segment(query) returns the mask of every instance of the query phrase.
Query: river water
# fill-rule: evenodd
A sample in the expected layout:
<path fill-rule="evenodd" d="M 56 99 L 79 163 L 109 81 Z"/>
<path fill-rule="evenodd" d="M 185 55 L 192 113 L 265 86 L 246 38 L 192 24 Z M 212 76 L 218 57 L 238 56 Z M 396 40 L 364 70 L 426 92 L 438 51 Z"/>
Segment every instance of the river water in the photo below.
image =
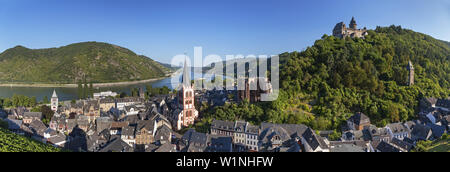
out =
<path fill-rule="evenodd" d="M 36 97 L 38 101 L 42 100 L 44 96 L 51 97 L 54 89 L 56 90 L 59 100 L 62 101 L 78 99 L 78 88 L 65 88 L 55 87 L 57 88 L 49 87 L 0 87 L 0 97 L 4 98 L 7 97 L 11 97 L 15 94 L 29 96 L 29 97 L 34 96 Z M 131 94 L 131 88 L 143 88 L 145 91 L 145 86 L 150 85 L 153 87 L 161 87 L 166 86 L 173 90 L 172 79 L 173 77 L 175 81 L 173 84 L 177 87 L 181 80 L 181 73 L 177 73 L 171 77 L 155 81 L 130 85 L 126 85 L 106 87 L 94 88 L 95 92 L 108 91 L 113 91 L 118 93 L 125 92 L 129 95 Z M 197 79 L 202 78 L 202 73 L 194 73 L 194 78 Z"/>

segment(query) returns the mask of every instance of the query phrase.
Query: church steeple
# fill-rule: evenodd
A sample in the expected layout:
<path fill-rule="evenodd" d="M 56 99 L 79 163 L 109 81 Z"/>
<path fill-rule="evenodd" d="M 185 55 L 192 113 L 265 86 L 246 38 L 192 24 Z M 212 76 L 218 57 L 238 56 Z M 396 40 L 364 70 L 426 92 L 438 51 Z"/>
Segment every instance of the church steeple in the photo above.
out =
<path fill-rule="evenodd" d="M 186 58 L 184 63 L 183 78 L 183 85 L 189 87 L 191 86 L 190 73 L 191 75 L 190 69 L 189 71 L 190 67 L 188 67 L 187 60 Z"/>
<path fill-rule="evenodd" d="M 58 109 L 58 99 L 55 89 L 54 89 L 51 99 L 51 108 L 55 113 Z"/>
<path fill-rule="evenodd" d="M 57 98 L 57 95 L 55 89 L 54 90 L 52 96 L 52 98 Z"/>

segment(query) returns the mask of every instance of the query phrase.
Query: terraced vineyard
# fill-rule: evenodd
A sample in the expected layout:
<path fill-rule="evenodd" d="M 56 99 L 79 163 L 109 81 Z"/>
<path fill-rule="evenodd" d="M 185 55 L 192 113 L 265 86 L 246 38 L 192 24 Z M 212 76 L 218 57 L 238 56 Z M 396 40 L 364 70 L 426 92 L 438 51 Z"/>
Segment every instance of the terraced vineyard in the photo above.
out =
<path fill-rule="evenodd" d="M 4 129 L 0 128 L 0 152 L 59 152 L 62 150 L 61 149 L 53 147 L 53 146 L 42 143 L 23 136 L 18 135 L 14 133 L 12 133 Z"/>

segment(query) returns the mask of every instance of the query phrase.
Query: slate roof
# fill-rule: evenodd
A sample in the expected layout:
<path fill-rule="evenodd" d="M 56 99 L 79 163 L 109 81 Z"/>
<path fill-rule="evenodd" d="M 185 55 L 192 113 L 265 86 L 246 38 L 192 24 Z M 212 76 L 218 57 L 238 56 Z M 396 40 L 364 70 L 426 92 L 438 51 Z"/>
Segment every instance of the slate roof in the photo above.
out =
<path fill-rule="evenodd" d="M 448 99 L 438 99 L 436 103 L 436 106 L 442 107 L 446 108 L 450 110 L 450 100 Z"/>
<path fill-rule="evenodd" d="M 259 127 L 257 126 L 253 126 L 255 125 L 248 124 L 247 127 L 247 131 L 245 132 L 253 134 L 258 134 L 259 132 Z"/>
<path fill-rule="evenodd" d="M 125 142 L 121 139 L 116 137 L 117 138 L 115 138 L 103 148 L 100 150 L 98 151 L 101 152 L 132 152 L 134 151 L 132 147 L 130 146 Z"/>
<path fill-rule="evenodd" d="M 412 129 L 411 135 L 417 139 L 415 140 L 428 140 L 429 138 L 429 133 L 431 132 L 431 128 L 428 126 L 420 124 L 416 124 L 418 125 L 415 125 L 413 131 Z"/>
<path fill-rule="evenodd" d="M 176 146 L 169 143 L 166 143 L 162 145 L 153 152 L 176 152 Z"/>
<path fill-rule="evenodd" d="M 134 136 L 135 134 L 135 127 L 131 126 L 127 126 L 122 128 L 122 133 L 120 134 L 127 136 Z"/>
<path fill-rule="evenodd" d="M 407 142 L 400 140 L 396 138 L 393 138 L 391 142 L 391 144 L 396 146 L 408 152 L 409 151 L 413 148 L 413 145 Z"/>
<path fill-rule="evenodd" d="M 237 132 L 245 132 L 245 131 L 246 127 L 245 129 L 247 123 L 243 121 L 235 121 L 234 130 Z"/>
<path fill-rule="evenodd" d="M 153 132 L 154 126 L 154 121 L 148 120 L 141 120 L 143 121 L 139 121 L 137 122 L 137 126 L 136 128 L 137 132 L 138 132 L 144 128 L 148 131 L 149 131 Z"/>
<path fill-rule="evenodd" d="M 188 152 L 203 152 L 207 147 L 207 135 L 204 133 L 199 133 L 192 129 L 190 129 L 183 135 L 182 140 L 186 143 L 188 148 L 187 149 Z"/>
<path fill-rule="evenodd" d="M 49 138 L 48 141 L 53 144 L 60 144 L 66 141 L 67 140 L 65 135 L 61 133 L 55 135 L 54 136 Z"/>
<path fill-rule="evenodd" d="M 308 128 L 303 134 L 302 136 L 306 141 L 309 146 L 314 150 L 315 150 L 319 147 L 323 148 L 321 149 L 328 148 L 327 144 L 324 142 L 323 138 L 321 138 L 315 134 L 313 130 L 310 128 Z"/>
<path fill-rule="evenodd" d="M 229 131 L 234 131 L 234 123 L 230 121 L 215 120 L 215 118 L 211 123 L 211 128 L 216 129 L 224 130 Z"/>
<path fill-rule="evenodd" d="M 261 140 L 263 144 L 270 143 L 273 137 L 276 136 L 280 137 L 281 142 L 287 141 L 287 140 L 291 139 L 290 135 L 289 134 L 285 129 L 278 125 L 273 125 L 275 126 L 271 126 L 263 130 L 259 136 L 259 140 Z"/>
<path fill-rule="evenodd" d="M 330 152 L 366 152 L 366 148 L 364 147 L 359 146 L 352 144 L 339 144 L 341 145 L 337 145 L 331 148 L 330 147 Z"/>
<path fill-rule="evenodd" d="M 8 129 L 11 130 L 17 130 L 21 129 L 22 123 L 23 121 L 21 120 L 7 119 L 3 120 L 6 121 L 8 124 Z"/>
<path fill-rule="evenodd" d="M 34 118 L 41 119 L 42 117 L 42 112 L 24 112 L 23 117 L 26 118 Z"/>
<path fill-rule="evenodd" d="M 39 120 L 33 120 L 30 124 L 29 126 L 30 128 L 34 133 L 35 134 L 41 136 L 43 136 L 45 131 L 47 128 L 43 122 Z"/>
<path fill-rule="evenodd" d="M 433 137 L 435 138 L 439 138 L 445 133 L 446 129 L 446 127 L 441 125 L 431 124 L 427 124 L 427 126 L 431 128 Z"/>
<path fill-rule="evenodd" d="M 378 151 L 383 152 L 401 152 L 401 150 L 388 143 L 384 141 L 381 141 L 376 148 Z"/>
<path fill-rule="evenodd" d="M 396 133 L 409 132 L 408 128 L 404 125 L 401 123 L 390 123 L 392 124 L 388 124 L 386 127 L 390 128 L 393 133 Z"/>
<path fill-rule="evenodd" d="M 171 139 L 173 131 L 165 125 L 164 125 L 160 127 L 159 127 L 156 132 L 155 135 L 155 140 L 164 141 L 169 141 L 169 139 Z"/>
<path fill-rule="evenodd" d="M 357 113 L 351 117 L 352 122 L 356 124 L 357 125 L 365 124 L 369 124 L 370 122 L 369 116 L 368 118 L 365 114 L 364 114 L 360 112 Z"/>
<path fill-rule="evenodd" d="M 113 121 L 111 124 L 111 129 L 122 129 L 122 128 L 127 126 L 130 124 L 127 122 L 117 122 Z"/>
<path fill-rule="evenodd" d="M 210 146 L 208 147 L 208 151 L 213 152 L 232 152 L 232 144 L 233 140 L 232 137 L 213 136 L 212 136 L 210 136 L 209 139 Z"/>
<path fill-rule="evenodd" d="M 100 99 L 99 103 L 102 104 L 111 103 L 115 103 L 115 100 L 111 98 L 103 98 L 105 99 Z"/>
<path fill-rule="evenodd" d="M 262 134 L 263 132 L 263 131 L 270 127 L 274 127 L 275 126 L 283 128 L 287 133 L 290 137 L 301 137 L 301 135 L 309 128 L 305 125 L 301 124 L 279 124 L 265 123 L 261 123 L 260 127 L 261 131 Z"/>

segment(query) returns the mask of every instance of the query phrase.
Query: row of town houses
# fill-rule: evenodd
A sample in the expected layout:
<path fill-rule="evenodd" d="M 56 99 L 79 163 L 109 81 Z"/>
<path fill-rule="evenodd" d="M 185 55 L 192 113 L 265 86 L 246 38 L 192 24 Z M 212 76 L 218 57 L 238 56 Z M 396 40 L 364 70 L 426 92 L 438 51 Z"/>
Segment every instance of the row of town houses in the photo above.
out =
<path fill-rule="evenodd" d="M 173 122 L 161 113 L 163 107 L 169 107 L 171 103 L 161 103 L 171 98 L 165 97 L 156 97 L 146 102 L 143 107 L 150 107 L 145 109 L 139 109 L 139 99 L 117 99 L 113 109 L 117 108 L 117 102 L 129 102 L 117 116 L 111 111 L 106 112 L 100 111 L 100 116 L 90 121 L 90 115 L 78 115 L 77 111 L 86 114 L 92 113 L 92 106 L 97 107 L 94 103 L 89 101 L 79 102 L 72 107 L 60 107 L 50 122 L 48 128 L 42 121 L 42 112 L 28 112 L 23 108 L 11 109 L 7 114 L 10 130 L 57 146 L 76 151 L 96 151 L 103 152 L 107 151 L 122 152 L 142 151 L 153 152 L 265 152 L 399 152 L 406 152 L 411 150 L 419 140 L 436 140 L 449 131 L 449 99 L 425 99 L 421 101 L 421 112 L 417 120 L 400 123 L 393 123 L 379 129 L 370 123 L 370 119 L 362 113 L 357 113 L 348 119 L 346 124 L 342 126 L 342 138 L 338 141 L 328 141 L 326 131 L 317 132 L 304 125 L 292 124 L 279 124 L 263 123 L 257 126 L 244 121 L 230 121 L 212 120 L 209 133 L 199 133 L 192 129 L 188 130 L 183 136 L 173 130 Z M 138 113 L 132 113 L 130 106 L 137 109 Z M 98 106 L 103 103 L 113 102 L 105 99 Z M 71 115 L 60 115 L 67 114 L 64 110 L 69 110 Z M 103 108 L 109 105 L 103 104 Z"/>

